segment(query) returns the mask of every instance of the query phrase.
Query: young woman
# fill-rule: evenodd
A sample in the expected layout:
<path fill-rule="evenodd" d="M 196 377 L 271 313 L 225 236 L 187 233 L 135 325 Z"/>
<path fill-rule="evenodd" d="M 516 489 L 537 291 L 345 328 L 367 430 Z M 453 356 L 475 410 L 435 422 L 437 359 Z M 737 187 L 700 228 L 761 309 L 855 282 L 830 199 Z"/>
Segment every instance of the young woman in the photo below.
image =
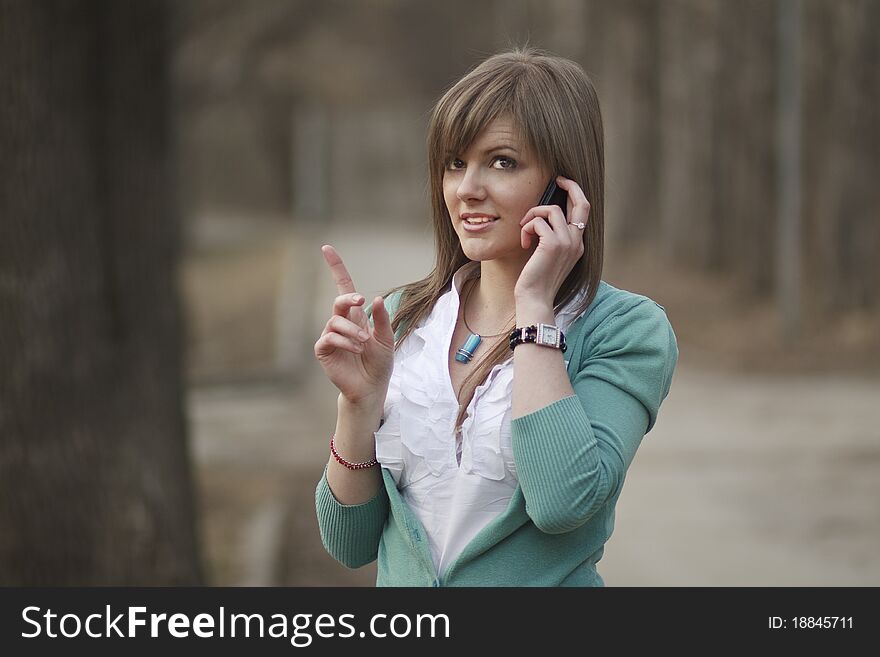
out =
<path fill-rule="evenodd" d="M 324 546 L 333 557 L 352 569 L 378 559 L 378 586 L 603 586 L 596 567 L 614 525 L 614 510 L 628 466 L 668 392 L 678 354 L 675 337 L 663 309 L 648 298 L 615 288 L 602 281 L 604 192 L 603 130 L 597 94 L 578 64 L 531 48 L 493 55 L 456 83 L 437 103 L 430 122 L 428 140 L 436 263 L 429 276 L 365 303 L 332 245 L 321 249 L 339 288 L 332 314 L 314 350 L 328 378 L 339 388 L 337 426 L 330 443 L 331 457 L 316 490 L 317 516 Z M 537 203 L 552 181 L 568 195 L 563 206 Z"/>

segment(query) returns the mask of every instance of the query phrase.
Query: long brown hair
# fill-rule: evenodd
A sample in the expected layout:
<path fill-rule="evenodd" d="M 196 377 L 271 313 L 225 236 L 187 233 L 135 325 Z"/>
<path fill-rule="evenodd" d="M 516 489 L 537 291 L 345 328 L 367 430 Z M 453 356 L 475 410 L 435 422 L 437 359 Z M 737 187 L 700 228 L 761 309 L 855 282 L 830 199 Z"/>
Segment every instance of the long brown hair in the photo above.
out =
<path fill-rule="evenodd" d="M 443 177 L 449 158 L 465 151 L 481 131 L 496 118 L 509 115 L 520 135 L 540 161 L 552 171 L 574 180 L 581 186 L 591 206 L 587 228 L 583 231 L 584 253 L 561 286 L 554 301 L 556 312 L 583 290 L 587 292 L 574 311 L 579 315 L 594 299 L 602 273 L 604 244 L 604 151 L 602 122 L 598 97 L 588 76 L 578 63 L 526 46 L 497 54 L 483 61 L 446 91 L 433 109 L 427 136 L 430 188 L 436 251 L 434 269 L 425 279 L 393 288 L 386 295 L 402 290 L 400 303 L 392 321 L 393 331 L 405 327 L 396 341 L 395 350 L 431 311 L 448 286 L 455 271 L 468 262 L 452 223 L 443 195 Z M 506 340 L 502 340 L 479 359 L 463 383 L 456 429 L 461 425 L 474 391 L 485 379 L 493 367 L 509 358 L 510 350 Z"/>

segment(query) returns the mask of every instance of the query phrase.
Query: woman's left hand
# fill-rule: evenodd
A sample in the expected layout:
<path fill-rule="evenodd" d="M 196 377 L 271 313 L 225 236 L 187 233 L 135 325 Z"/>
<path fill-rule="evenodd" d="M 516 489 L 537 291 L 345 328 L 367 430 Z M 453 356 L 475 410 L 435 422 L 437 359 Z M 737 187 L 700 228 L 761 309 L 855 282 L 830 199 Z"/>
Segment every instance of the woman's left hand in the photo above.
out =
<path fill-rule="evenodd" d="M 535 237 L 539 244 L 521 272 L 515 287 L 515 298 L 543 301 L 552 306 L 558 291 L 575 264 L 584 253 L 584 231 L 575 225 L 580 222 L 586 225 L 589 215 L 590 205 L 579 185 L 573 180 L 558 176 L 555 183 L 569 194 L 565 216 L 558 205 L 537 206 L 530 209 L 521 221 L 521 241 L 524 249 L 528 249 Z"/>

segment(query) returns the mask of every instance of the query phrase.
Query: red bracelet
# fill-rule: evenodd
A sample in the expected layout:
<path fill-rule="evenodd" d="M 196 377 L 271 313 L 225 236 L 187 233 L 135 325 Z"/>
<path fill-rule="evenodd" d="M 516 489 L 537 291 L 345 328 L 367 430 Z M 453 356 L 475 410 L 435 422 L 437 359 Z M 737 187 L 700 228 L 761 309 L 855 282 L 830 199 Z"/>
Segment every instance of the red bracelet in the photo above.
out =
<path fill-rule="evenodd" d="M 336 460 L 338 462 L 345 467 L 351 470 L 356 470 L 368 468 L 378 465 L 378 461 L 374 458 L 367 462 L 355 463 L 350 462 L 341 457 L 337 452 L 335 448 L 334 441 L 335 436 L 331 436 L 330 443 L 330 449 L 333 456 Z"/>

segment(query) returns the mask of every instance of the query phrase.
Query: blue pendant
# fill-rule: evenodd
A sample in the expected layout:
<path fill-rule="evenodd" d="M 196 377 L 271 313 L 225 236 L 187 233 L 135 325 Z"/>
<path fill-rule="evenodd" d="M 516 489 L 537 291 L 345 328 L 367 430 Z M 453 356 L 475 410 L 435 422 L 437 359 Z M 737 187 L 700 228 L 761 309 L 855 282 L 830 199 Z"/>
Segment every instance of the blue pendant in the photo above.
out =
<path fill-rule="evenodd" d="M 471 333 L 461 348 L 460 347 L 455 356 L 456 361 L 464 363 L 470 362 L 476 349 L 481 342 L 481 338 L 479 335 Z"/>

